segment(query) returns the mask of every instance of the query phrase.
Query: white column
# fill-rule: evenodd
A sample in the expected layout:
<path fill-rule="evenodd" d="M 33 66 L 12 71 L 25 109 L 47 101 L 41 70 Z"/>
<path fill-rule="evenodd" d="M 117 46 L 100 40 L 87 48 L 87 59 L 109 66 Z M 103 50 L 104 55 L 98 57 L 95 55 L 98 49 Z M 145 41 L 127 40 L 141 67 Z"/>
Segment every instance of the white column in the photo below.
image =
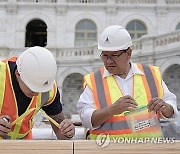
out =
<path fill-rule="evenodd" d="M 9 1 L 6 6 L 7 20 L 7 27 L 6 36 L 6 40 L 5 44 L 9 47 L 14 47 L 15 45 L 15 33 L 16 35 L 15 31 L 16 27 L 15 28 L 16 18 L 17 6 L 15 2 L 15 0 L 9 0 Z"/>

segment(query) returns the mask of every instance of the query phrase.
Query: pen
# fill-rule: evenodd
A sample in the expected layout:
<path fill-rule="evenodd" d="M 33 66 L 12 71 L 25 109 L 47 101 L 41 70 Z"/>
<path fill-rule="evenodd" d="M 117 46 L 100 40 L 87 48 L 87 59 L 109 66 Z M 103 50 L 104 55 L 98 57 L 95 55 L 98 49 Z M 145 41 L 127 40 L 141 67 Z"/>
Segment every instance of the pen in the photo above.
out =
<path fill-rule="evenodd" d="M 140 96 L 138 96 L 134 98 L 135 100 Z"/>
<path fill-rule="evenodd" d="M 9 119 L 5 117 L 1 118 L 6 122 L 9 122 Z"/>

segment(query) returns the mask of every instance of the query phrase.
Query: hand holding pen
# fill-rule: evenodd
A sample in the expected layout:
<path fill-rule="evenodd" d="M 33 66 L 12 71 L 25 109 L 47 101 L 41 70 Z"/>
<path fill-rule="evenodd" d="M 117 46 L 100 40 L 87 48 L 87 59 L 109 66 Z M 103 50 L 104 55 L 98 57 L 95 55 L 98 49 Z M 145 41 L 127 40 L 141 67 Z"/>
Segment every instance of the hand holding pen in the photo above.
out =
<path fill-rule="evenodd" d="M 12 125 L 10 123 L 10 117 L 7 115 L 2 115 L 4 116 L 0 116 L 0 137 L 4 137 L 3 138 L 6 136 L 7 136 L 7 135 L 11 130 Z"/>

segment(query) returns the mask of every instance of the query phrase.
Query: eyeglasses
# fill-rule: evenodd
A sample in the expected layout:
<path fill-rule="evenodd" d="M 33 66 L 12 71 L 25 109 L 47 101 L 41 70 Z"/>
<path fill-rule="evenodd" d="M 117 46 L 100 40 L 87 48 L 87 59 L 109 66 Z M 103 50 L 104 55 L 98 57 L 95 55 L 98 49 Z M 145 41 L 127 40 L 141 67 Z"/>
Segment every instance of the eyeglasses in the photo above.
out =
<path fill-rule="evenodd" d="M 106 60 L 111 59 L 113 61 L 119 60 L 118 59 L 124 52 L 125 54 L 128 49 L 124 50 L 123 51 L 123 52 L 117 55 L 115 55 L 115 54 L 110 56 L 106 55 L 105 56 L 102 52 L 100 56 L 103 61 L 108 61 Z"/>

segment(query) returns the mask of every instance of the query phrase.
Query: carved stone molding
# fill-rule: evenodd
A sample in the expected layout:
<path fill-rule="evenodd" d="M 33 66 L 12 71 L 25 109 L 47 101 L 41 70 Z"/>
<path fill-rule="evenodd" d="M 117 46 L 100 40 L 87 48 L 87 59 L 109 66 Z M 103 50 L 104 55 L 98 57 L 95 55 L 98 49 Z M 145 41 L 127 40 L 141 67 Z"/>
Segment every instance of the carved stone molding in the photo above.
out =
<path fill-rule="evenodd" d="M 168 8 L 166 7 L 162 7 L 156 6 L 158 7 L 155 7 L 156 14 L 160 16 L 166 16 L 168 12 Z"/>
<path fill-rule="evenodd" d="M 56 7 L 56 11 L 57 15 L 65 15 L 67 11 L 67 6 L 54 6 Z"/>
<path fill-rule="evenodd" d="M 18 6 L 15 4 L 7 4 L 6 6 L 6 10 L 8 14 L 16 14 L 17 12 Z"/>
<path fill-rule="evenodd" d="M 106 8 L 106 13 L 108 14 L 112 14 L 112 15 L 117 13 L 117 7 L 115 6 L 109 6 L 107 7 Z"/>

